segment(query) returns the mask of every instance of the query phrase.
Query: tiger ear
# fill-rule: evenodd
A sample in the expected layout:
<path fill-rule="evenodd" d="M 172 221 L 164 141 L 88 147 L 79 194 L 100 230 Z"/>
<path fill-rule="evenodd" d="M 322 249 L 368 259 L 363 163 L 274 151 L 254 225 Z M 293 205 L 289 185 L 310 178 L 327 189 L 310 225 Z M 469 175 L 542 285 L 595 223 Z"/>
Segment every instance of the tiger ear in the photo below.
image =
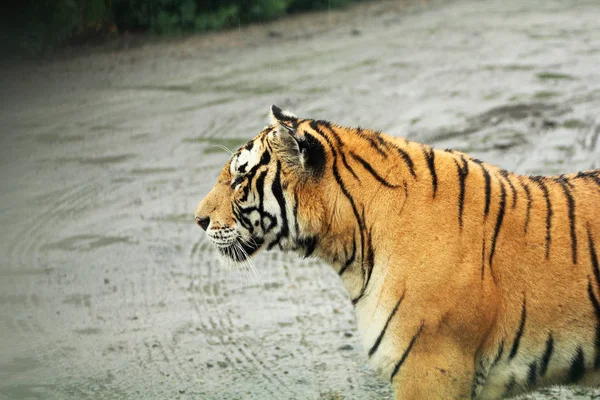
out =
<path fill-rule="evenodd" d="M 275 128 L 275 134 L 278 139 L 276 142 L 278 143 L 277 147 L 285 154 L 287 160 L 301 165 L 301 158 L 300 139 L 297 133 L 298 120 L 296 116 L 289 111 L 285 111 L 272 104 L 269 117 L 271 125 Z"/>
<path fill-rule="evenodd" d="M 319 177 L 323 174 L 326 158 L 325 151 L 320 142 L 312 135 L 303 131 L 299 132 L 297 130 L 299 123 L 298 117 L 288 111 L 281 110 L 278 106 L 272 105 L 270 112 L 270 120 L 272 125 L 276 128 L 279 135 L 279 142 L 284 150 L 288 164 L 297 166 L 301 170 L 310 173 L 312 176 Z"/>
<path fill-rule="evenodd" d="M 276 127 L 280 131 L 285 131 L 293 136 L 295 135 L 298 122 L 298 117 L 289 111 L 283 110 L 276 106 L 272 104 L 270 111 L 269 119 L 271 124 Z"/>

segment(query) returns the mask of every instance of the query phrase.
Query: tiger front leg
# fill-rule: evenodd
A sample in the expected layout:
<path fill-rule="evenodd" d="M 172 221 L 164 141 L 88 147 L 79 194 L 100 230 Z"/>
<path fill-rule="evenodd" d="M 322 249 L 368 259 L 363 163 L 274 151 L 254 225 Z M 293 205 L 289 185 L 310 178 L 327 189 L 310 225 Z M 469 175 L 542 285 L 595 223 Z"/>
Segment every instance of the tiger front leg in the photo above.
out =
<path fill-rule="evenodd" d="M 459 346 L 450 339 L 430 336 L 423 334 L 407 349 L 401 357 L 393 372 L 392 381 L 396 400 L 448 400 L 471 399 L 472 395 L 474 371 L 474 358 L 472 354 L 468 354 Z"/>

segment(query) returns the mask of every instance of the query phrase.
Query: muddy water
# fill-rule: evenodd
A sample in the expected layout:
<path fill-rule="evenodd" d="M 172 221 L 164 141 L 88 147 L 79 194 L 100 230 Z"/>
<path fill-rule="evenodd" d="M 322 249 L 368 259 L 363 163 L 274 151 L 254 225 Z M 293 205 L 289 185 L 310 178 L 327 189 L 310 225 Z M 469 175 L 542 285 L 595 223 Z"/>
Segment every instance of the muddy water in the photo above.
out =
<path fill-rule="evenodd" d="M 336 275 L 323 264 L 274 253 L 261 254 L 255 260 L 257 275 L 221 269 L 209 245 L 191 219 L 196 204 L 211 186 L 227 156 L 216 144 L 235 148 L 257 133 L 266 123 L 267 108 L 273 103 L 292 109 L 299 115 L 370 127 L 440 146 L 456 148 L 520 173 L 550 174 L 600 167 L 600 2 L 571 0 L 491 1 L 431 1 L 406 8 L 398 2 L 369 4 L 347 11 L 310 16 L 208 37 L 187 39 L 123 51 L 94 53 L 82 57 L 3 71 L 0 157 L 0 399 L 374 399 L 391 398 L 390 388 L 371 373 L 357 338 L 350 303 Z M 588 398 L 590 391 L 555 389 L 528 398 Z"/>

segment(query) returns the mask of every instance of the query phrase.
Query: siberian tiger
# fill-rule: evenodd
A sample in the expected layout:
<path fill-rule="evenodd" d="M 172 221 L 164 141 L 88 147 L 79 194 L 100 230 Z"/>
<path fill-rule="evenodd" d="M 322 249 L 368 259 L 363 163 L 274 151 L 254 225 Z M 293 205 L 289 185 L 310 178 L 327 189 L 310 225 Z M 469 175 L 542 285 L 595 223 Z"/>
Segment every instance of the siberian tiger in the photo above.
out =
<path fill-rule="evenodd" d="M 340 276 L 355 308 L 357 325 L 370 363 L 384 379 L 390 380 L 397 399 L 498 399 L 550 384 L 575 383 L 594 386 L 600 384 L 600 170 L 555 176 L 518 176 L 457 151 L 442 150 L 370 130 L 345 128 L 322 120 L 301 119 L 274 106 L 270 114 L 271 124 L 234 154 L 223 169 L 215 186 L 197 207 L 195 218 L 222 255 L 240 263 L 263 248 L 299 252 L 303 257 L 316 256 L 330 264 Z"/>

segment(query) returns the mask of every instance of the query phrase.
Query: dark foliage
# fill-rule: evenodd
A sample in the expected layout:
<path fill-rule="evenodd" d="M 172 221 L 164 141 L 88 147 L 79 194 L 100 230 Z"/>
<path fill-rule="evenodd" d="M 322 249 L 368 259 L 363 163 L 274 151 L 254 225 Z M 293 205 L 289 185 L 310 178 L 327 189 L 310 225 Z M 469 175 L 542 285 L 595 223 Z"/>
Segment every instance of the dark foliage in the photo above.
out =
<path fill-rule="evenodd" d="M 102 38 L 128 31 L 142 31 L 160 34 L 176 34 L 188 32 L 205 32 L 252 23 L 259 23 L 277 18 L 285 14 L 309 10 L 339 7 L 360 0 L 26 0 L 19 3 L 10 19 L 9 29 L 0 38 L 4 47 L 21 54 L 35 54 L 46 53 L 66 43 L 93 37 Z"/>

